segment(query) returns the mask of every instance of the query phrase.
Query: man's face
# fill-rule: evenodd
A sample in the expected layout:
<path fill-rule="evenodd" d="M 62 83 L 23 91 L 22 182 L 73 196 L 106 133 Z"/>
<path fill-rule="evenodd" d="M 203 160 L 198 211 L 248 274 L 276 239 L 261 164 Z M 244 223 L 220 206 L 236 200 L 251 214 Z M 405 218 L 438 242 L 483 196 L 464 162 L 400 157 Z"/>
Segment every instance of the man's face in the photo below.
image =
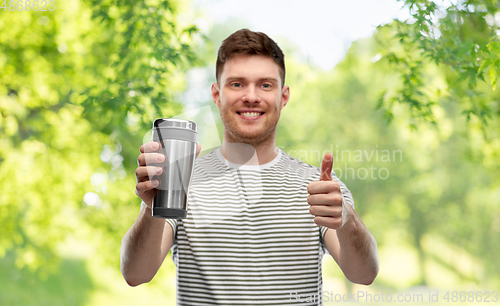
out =
<path fill-rule="evenodd" d="M 219 108 L 221 117 L 225 127 L 224 136 L 230 142 L 236 142 L 254 144 L 258 144 L 274 136 L 281 110 L 286 104 L 289 98 L 289 88 L 281 84 L 279 67 L 271 58 L 257 55 L 237 56 L 229 59 L 225 64 L 218 83 L 212 84 L 212 96 L 215 103 Z"/>

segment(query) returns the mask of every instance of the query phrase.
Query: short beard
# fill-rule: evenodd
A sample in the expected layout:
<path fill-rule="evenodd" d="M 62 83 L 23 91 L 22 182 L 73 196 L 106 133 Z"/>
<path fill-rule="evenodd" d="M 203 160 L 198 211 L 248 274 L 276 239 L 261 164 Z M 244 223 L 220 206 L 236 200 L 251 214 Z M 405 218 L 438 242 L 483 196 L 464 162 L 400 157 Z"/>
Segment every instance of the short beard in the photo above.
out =
<path fill-rule="evenodd" d="M 232 126 L 226 123 L 224 116 L 221 116 L 222 122 L 223 120 L 225 130 L 230 134 L 232 139 L 240 143 L 244 143 L 249 144 L 255 147 L 267 140 L 273 133 L 275 133 L 280 116 L 279 110 L 275 110 L 278 112 L 278 118 L 276 118 L 276 121 L 271 123 L 272 128 L 265 130 L 264 133 L 255 137 L 246 137 L 240 134 L 235 133 L 236 129 L 236 125 Z"/>
<path fill-rule="evenodd" d="M 231 129 L 225 128 L 232 137 L 231 138 L 238 141 L 238 142 L 243 143 L 249 144 L 255 147 L 256 147 L 262 143 L 266 140 L 275 132 L 276 128 L 276 126 L 274 126 L 274 128 L 269 129 L 264 132 L 266 133 L 261 134 L 256 137 L 246 137 L 239 134 L 234 133 Z"/>

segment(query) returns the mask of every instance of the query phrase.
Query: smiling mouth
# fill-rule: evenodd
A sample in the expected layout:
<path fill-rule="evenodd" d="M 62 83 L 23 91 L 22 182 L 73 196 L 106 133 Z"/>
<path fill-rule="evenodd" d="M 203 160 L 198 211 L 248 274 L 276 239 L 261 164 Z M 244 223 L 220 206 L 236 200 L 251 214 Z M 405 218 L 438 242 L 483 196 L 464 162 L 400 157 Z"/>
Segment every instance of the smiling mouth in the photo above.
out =
<path fill-rule="evenodd" d="M 244 117 L 255 118 L 262 116 L 265 113 L 263 112 L 237 112 L 237 114 Z"/>

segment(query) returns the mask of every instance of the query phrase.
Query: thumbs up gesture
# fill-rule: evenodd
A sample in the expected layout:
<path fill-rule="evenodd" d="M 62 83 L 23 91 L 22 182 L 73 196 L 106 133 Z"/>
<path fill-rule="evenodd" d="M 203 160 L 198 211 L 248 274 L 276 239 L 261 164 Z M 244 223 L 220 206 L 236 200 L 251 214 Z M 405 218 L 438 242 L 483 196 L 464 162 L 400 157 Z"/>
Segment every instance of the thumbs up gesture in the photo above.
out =
<path fill-rule="evenodd" d="M 316 181 L 309 183 L 307 190 L 309 194 L 307 201 L 310 205 L 310 213 L 315 216 L 314 222 L 319 225 L 334 229 L 339 229 L 342 225 L 342 204 L 343 200 L 339 184 L 333 180 L 331 175 L 333 164 L 333 157 L 331 153 L 326 153 L 322 161 L 321 170 L 320 181 Z"/>

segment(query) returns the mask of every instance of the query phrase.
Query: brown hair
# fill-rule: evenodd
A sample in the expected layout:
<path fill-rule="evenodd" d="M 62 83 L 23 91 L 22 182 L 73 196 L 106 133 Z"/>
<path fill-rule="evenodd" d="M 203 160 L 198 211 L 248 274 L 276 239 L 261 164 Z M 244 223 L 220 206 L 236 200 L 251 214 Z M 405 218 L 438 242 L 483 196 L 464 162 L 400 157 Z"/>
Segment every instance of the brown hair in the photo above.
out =
<path fill-rule="evenodd" d="M 224 65 L 231 57 L 239 55 L 263 55 L 272 58 L 279 67 L 280 69 L 280 75 L 282 82 L 282 86 L 284 86 L 285 76 L 285 70 L 284 55 L 282 51 L 275 41 L 274 41 L 265 34 L 261 32 L 254 32 L 248 29 L 241 29 L 232 34 L 223 41 L 218 51 L 216 66 L 216 79 L 218 83 L 222 73 Z"/>

